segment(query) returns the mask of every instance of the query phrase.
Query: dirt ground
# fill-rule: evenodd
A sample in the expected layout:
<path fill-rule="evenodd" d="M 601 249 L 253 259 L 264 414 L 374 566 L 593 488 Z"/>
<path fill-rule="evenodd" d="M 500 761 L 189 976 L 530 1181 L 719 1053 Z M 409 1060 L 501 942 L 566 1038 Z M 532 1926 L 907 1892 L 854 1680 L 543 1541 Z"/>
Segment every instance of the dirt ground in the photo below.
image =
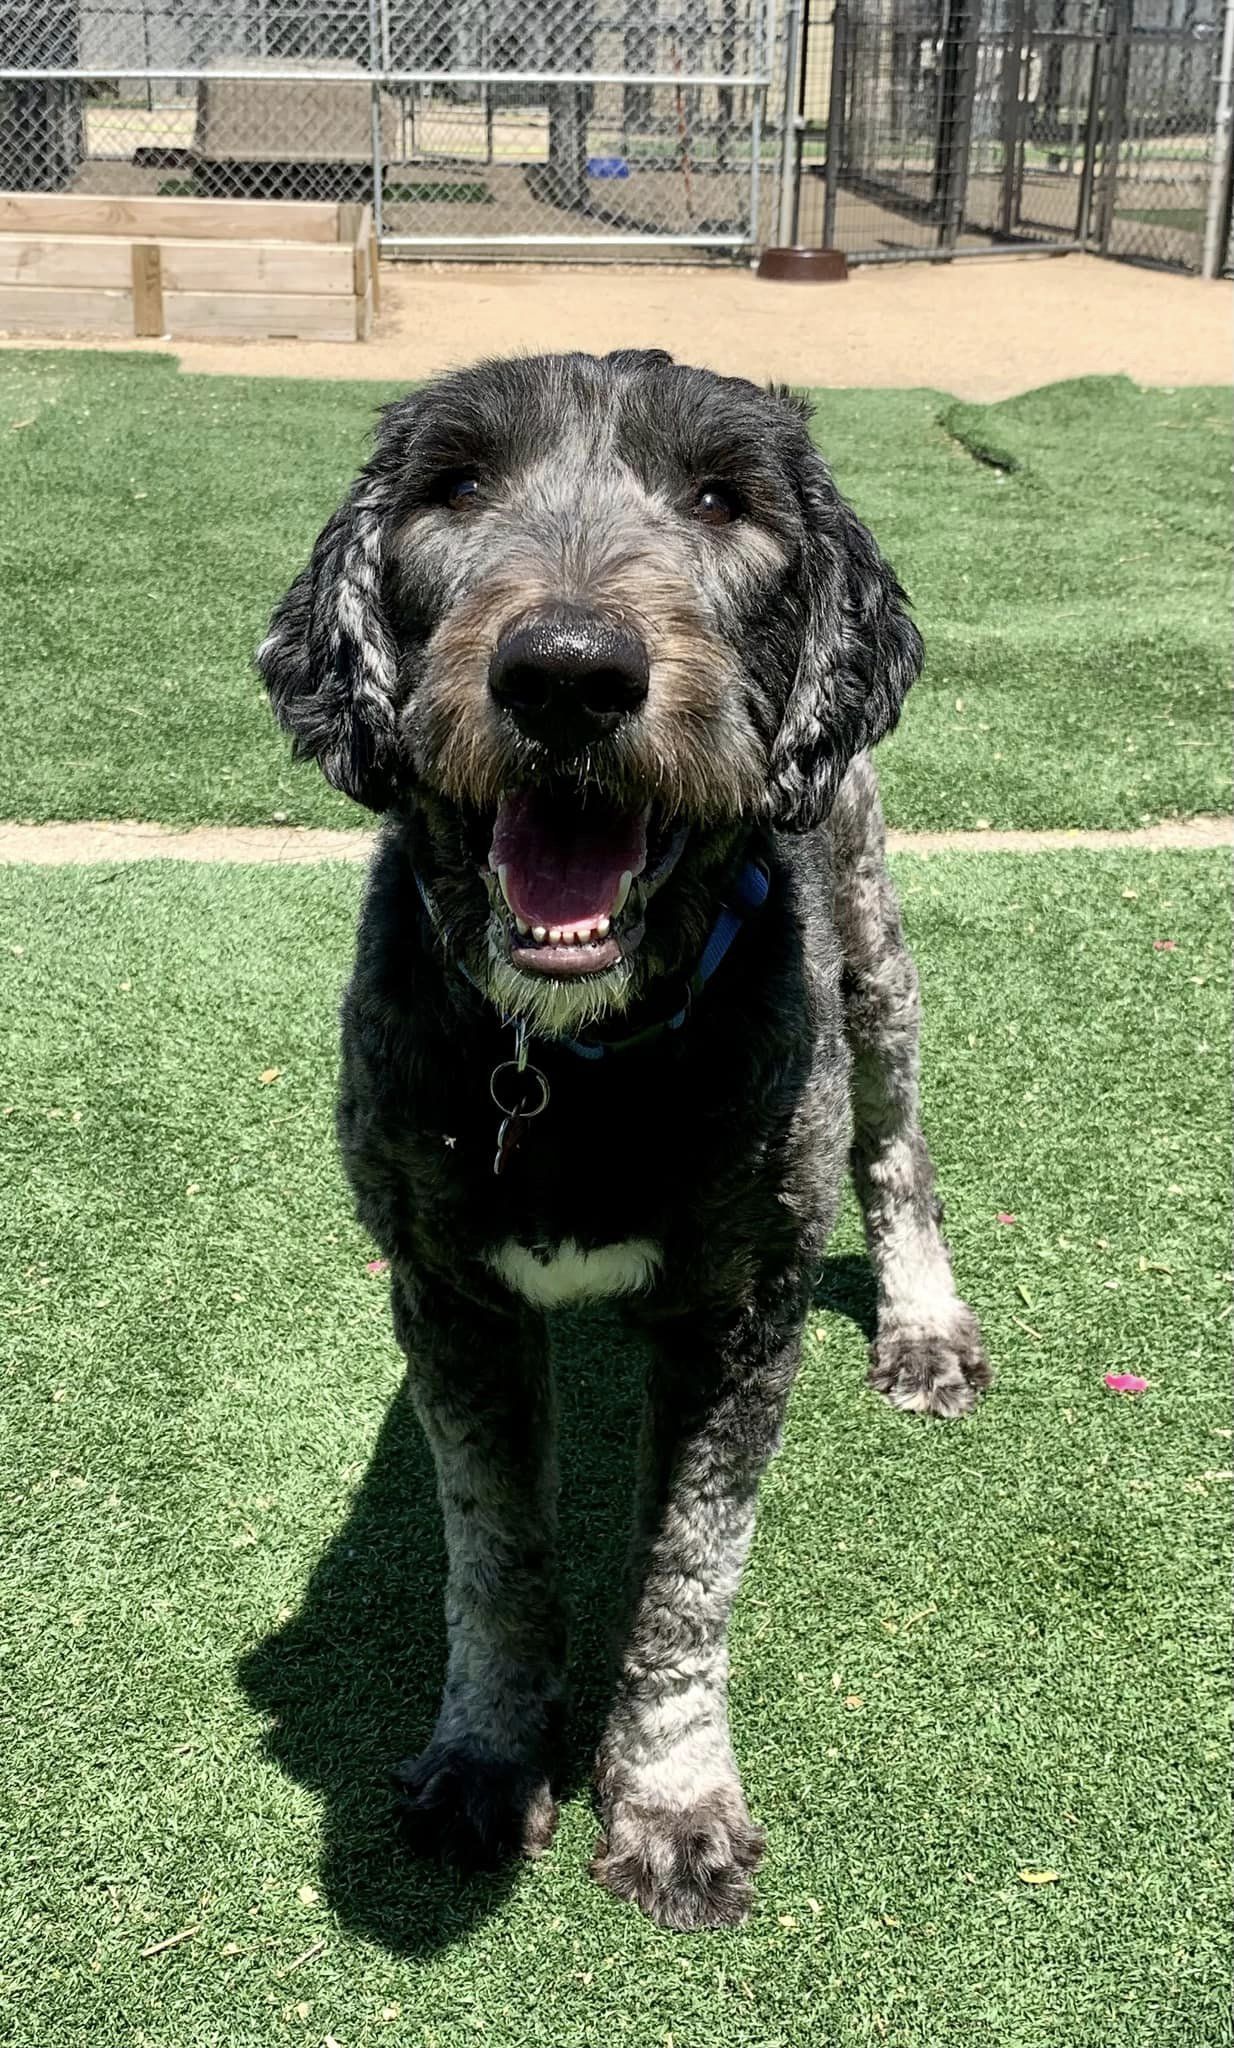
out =
<path fill-rule="evenodd" d="M 749 269 L 382 265 L 383 310 L 369 343 L 80 340 L 68 346 L 175 351 L 188 373 L 417 379 L 490 353 L 575 348 L 601 352 L 621 345 L 656 346 L 724 372 L 823 386 L 929 386 L 977 400 L 992 400 L 1052 381 L 1085 374 L 1123 372 L 1147 386 L 1226 382 L 1232 378 L 1232 286 L 1075 255 L 1062 257 L 966 259 L 949 264 L 902 264 L 858 268 L 842 285 L 780 285 L 761 282 Z M 65 345 L 20 338 L 0 346 Z"/>

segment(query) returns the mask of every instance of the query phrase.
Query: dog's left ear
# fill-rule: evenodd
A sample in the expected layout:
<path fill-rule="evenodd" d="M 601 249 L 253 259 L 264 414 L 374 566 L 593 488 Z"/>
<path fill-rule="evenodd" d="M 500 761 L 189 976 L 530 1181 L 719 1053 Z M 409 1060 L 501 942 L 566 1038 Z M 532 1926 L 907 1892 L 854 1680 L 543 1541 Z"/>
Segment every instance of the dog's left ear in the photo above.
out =
<path fill-rule="evenodd" d="M 382 812 L 394 801 L 399 780 L 395 709 L 397 657 L 383 602 L 386 536 L 390 524 L 389 485 L 375 462 L 365 470 L 318 537 L 310 561 L 275 608 L 268 633 L 255 658 L 280 724 L 291 734 L 296 756 L 316 759 L 331 785 L 373 810 Z"/>
<path fill-rule="evenodd" d="M 859 751 L 872 746 L 896 725 L 906 692 L 921 670 L 924 650 L 919 633 L 907 615 L 905 595 L 870 534 L 838 492 L 822 460 L 811 450 L 802 467 L 801 491 L 806 517 L 806 536 L 800 570 L 804 614 L 800 660 L 772 746 L 769 812 L 773 823 L 788 831 L 810 831 L 829 814 L 850 761 Z"/>

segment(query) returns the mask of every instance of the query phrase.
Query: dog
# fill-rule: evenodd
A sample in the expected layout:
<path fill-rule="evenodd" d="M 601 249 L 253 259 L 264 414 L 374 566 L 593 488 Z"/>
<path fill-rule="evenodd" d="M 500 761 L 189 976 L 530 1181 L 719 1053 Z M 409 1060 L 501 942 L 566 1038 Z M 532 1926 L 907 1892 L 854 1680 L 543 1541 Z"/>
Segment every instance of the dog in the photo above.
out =
<path fill-rule="evenodd" d="M 370 459 L 275 612 L 257 660 L 279 721 L 335 787 L 384 817 L 343 1011 L 339 1140 L 360 1217 L 390 1262 L 394 1326 L 438 1476 L 448 1552 L 448 1668 L 429 1746 L 397 1774 L 414 1844 L 469 1866 L 542 1851 L 554 1831 L 553 1763 L 562 1725 L 565 1625 L 556 1567 L 554 1412 L 545 1317 L 557 1304 L 613 1299 L 650 1346 L 628 1608 L 595 1777 L 602 1829 L 592 1869 L 600 1883 L 670 1929 L 735 1924 L 748 1914 L 763 1837 L 748 1812 L 729 1738 L 726 1630 L 752 1533 L 759 1477 L 777 1446 L 821 1257 L 851 1164 L 878 1291 L 869 1380 L 895 1407 L 944 1417 L 966 1414 L 991 1377 L 976 1317 L 956 1295 L 918 1105 L 919 986 L 885 863 L 883 822 L 870 748 L 894 726 L 923 654 L 901 587 L 816 453 L 797 397 L 676 363 L 660 350 L 483 361 L 385 408 Z"/>

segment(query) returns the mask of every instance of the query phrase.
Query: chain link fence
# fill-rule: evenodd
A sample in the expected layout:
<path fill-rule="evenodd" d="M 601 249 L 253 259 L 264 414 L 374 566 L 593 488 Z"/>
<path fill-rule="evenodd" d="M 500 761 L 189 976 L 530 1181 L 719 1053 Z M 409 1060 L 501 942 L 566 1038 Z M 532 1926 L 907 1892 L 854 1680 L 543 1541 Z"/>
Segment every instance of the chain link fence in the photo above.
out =
<path fill-rule="evenodd" d="M 1223 0 L 837 0 L 810 6 L 799 98 L 797 231 L 803 240 L 839 247 L 861 260 L 956 256 L 1007 249 L 1067 250 L 1080 248 L 1198 271 L 1215 213 L 1222 250 L 1228 246 L 1229 167 L 1218 152 L 1218 96 L 1222 65 Z"/>
<path fill-rule="evenodd" d="M 513 0 L 277 0 L 117 0 L 106 6 L 0 4 L 0 188 L 204 197 L 372 198 L 386 245 L 445 253 L 565 244 L 583 255 L 595 243 L 727 253 L 758 244 L 767 229 L 779 142 L 768 126 L 768 100 L 782 88 L 771 0 L 619 0 L 604 11 L 585 0 L 555 0 L 530 8 Z"/>
<path fill-rule="evenodd" d="M 1217 115 L 1224 0 L 536 0 L 41 0 L 0 0 L 0 188 L 39 192 L 372 200 L 384 247 L 402 253 L 730 258 L 779 239 L 835 245 L 862 261 L 1079 247 L 1194 269 L 1214 236 L 1227 248 L 1229 156 Z"/>
<path fill-rule="evenodd" d="M 111 0 L 105 5 L 12 5 L 0 0 L 0 72 L 19 66 L 42 77 L 0 82 L 0 186 L 114 195 L 357 199 L 372 196 L 375 132 L 392 148 L 397 134 L 397 104 L 389 93 L 375 101 L 371 82 L 369 10 L 354 0 L 223 0 Z"/>
<path fill-rule="evenodd" d="M 405 237 L 424 247 L 460 246 L 482 236 L 490 246 L 514 248 L 534 242 L 566 243 L 580 253 L 598 239 L 627 246 L 666 244 L 731 252 L 760 240 L 765 183 L 776 147 L 764 124 L 774 48 L 766 0 L 629 0 L 602 9 L 578 0 L 553 0 L 532 10 L 472 2 L 460 8 L 390 10 L 389 62 L 411 67 L 432 25 L 438 30 L 440 77 L 408 83 L 402 95 L 406 136 L 401 167 L 388 181 L 383 204 L 383 232 L 396 247 Z"/>

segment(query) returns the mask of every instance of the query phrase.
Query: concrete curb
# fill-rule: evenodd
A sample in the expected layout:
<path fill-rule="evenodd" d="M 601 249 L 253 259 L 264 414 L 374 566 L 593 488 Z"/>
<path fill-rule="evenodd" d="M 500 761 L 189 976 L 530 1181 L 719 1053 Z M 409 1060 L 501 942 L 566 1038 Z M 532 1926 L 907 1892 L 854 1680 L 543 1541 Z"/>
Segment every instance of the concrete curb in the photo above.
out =
<path fill-rule="evenodd" d="M 354 863 L 368 859 L 375 842 L 374 832 L 275 826 L 203 826 L 181 829 L 134 821 L 0 825 L 0 864 L 35 866 L 113 864 L 147 860 L 298 865 L 340 860 Z M 951 852 L 1028 854 L 1069 850 L 1106 851 L 1122 848 L 1154 851 L 1205 850 L 1234 845 L 1234 818 L 1209 816 L 1122 830 L 999 830 L 888 833 L 890 852 L 924 855 Z"/>

